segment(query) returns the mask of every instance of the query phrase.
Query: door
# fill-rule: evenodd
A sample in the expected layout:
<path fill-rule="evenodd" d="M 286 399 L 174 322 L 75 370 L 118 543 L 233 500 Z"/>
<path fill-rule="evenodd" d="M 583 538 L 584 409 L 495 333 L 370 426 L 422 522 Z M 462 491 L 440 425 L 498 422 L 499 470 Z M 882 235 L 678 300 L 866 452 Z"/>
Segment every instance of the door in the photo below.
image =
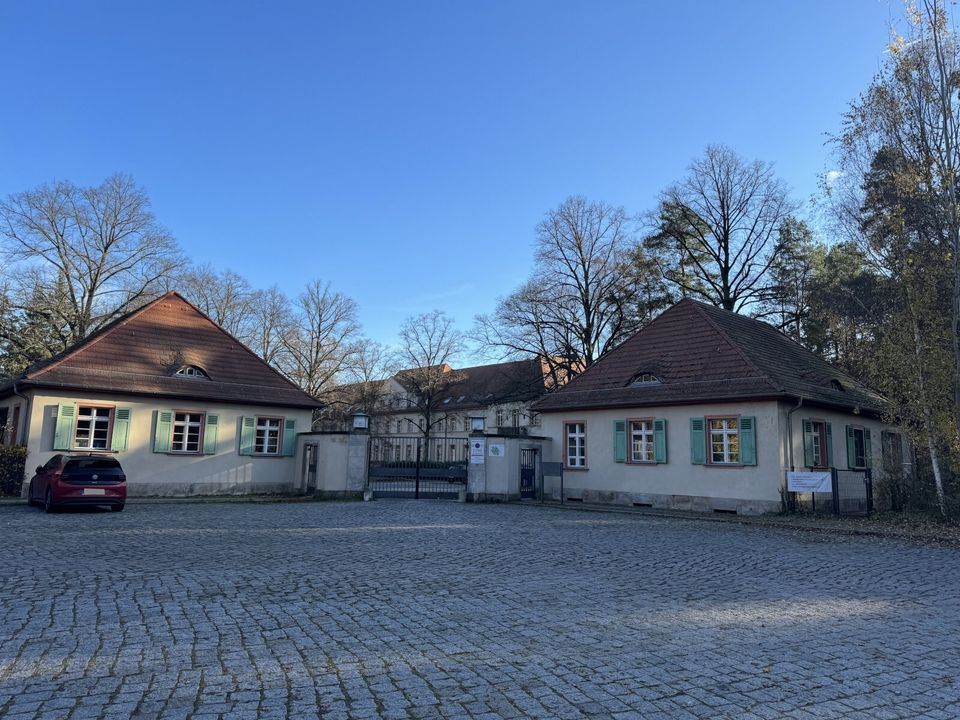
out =
<path fill-rule="evenodd" d="M 532 448 L 527 448 L 520 451 L 520 494 L 521 498 L 529 498 L 531 499 L 536 497 L 536 468 L 537 450 Z"/>

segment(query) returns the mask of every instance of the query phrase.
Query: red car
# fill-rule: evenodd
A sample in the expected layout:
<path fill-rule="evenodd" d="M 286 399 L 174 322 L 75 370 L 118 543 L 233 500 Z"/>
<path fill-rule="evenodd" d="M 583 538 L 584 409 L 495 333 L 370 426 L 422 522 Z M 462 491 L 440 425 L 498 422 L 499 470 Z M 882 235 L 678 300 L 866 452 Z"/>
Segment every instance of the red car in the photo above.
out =
<path fill-rule="evenodd" d="M 112 511 L 123 511 L 126 498 L 126 477 L 120 463 L 112 457 L 92 454 L 80 455 L 57 454 L 44 465 L 36 467 L 36 473 L 29 483 L 28 501 L 30 505 L 39 503 L 49 513 L 64 505 L 108 505 Z"/>

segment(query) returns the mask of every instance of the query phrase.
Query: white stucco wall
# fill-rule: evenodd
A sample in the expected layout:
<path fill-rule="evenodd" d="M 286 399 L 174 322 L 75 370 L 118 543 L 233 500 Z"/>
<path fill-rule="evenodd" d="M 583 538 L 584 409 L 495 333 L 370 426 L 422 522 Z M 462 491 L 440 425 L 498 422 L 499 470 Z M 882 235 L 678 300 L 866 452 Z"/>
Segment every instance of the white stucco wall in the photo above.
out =
<path fill-rule="evenodd" d="M 587 470 L 569 469 L 564 469 L 564 495 L 569 498 L 626 504 L 637 503 L 663 507 L 736 510 L 742 512 L 758 512 L 776 509 L 780 502 L 781 467 L 780 418 L 776 402 L 760 402 L 661 407 L 626 410 L 603 410 L 543 414 L 543 434 L 554 439 L 545 459 L 562 463 L 565 450 L 564 422 L 586 422 Z M 694 465 L 690 463 L 689 418 L 712 415 L 740 415 L 756 417 L 757 466 L 726 466 Z M 664 418 L 667 422 L 667 463 L 653 465 L 621 463 L 614 462 L 614 421 L 638 417 Z M 547 487 L 559 498 L 559 483 L 551 481 Z"/>
<path fill-rule="evenodd" d="M 130 408 L 130 425 L 127 450 L 114 453 L 127 474 L 129 496 L 173 496 L 292 492 L 299 480 L 297 456 L 289 457 L 277 456 L 263 457 L 239 455 L 240 419 L 245 416 L 268 415 L 295 419 L 297 432 L 310 429 L 311 410 L 257 406 L 235 405 L 165 399 L 153 400 L 117 395 L 74 393 L 66 396 L 31 390 L 27 469 L 27 479 L 32 476 L 34 469 L 58 452 L 53 450 L 57 406 L 62 403 L 92 402 Z M 219 424 L 216 454 L 194 455 L 153 453 L 153 445 L 156 410 L 174 410 L 202 411 L 219 415 Z"/>
<path fill-rule="evenodd" d="M 605 502 L 707 510 L 735 510 L 739 512 L 766 512 L 779 510 L 789 464 L 787 422 L 787 413 L 795 404 L 766 401 L 617 410 L 549 413 L 543 414 L 543 433 L 555 441 L 546 451 L 545 460 L 563 462 L 565 450 L 564 423 L 585 422 L 587 429 L 587 470 L 569 469 L 564 470 L 564 497 L 593 502 Z M 693 465 L 690 461 L 689 418 L 719 415 L 755 416 L 756 420 L 757 465 L 753 466 L 727 466 Z M 861 415 L 801 406 L 792 416 L 792 438 L 794 466 L 803 471 L 804 456 L 802 420 L 809 419 L 830 422 L 832 427 L 834 467 L 847 468 L 845 427 L 849 424 L 871 429 L 872 460 L 875 477 L 882 473 L 881 430 L 898 430 Z M 654 465 L 613 462 L 614 421 L 638 417 L 666 418 L 668 463 Z M 559 499 L 559 481 L 547 479 L 548 492 Z"/>

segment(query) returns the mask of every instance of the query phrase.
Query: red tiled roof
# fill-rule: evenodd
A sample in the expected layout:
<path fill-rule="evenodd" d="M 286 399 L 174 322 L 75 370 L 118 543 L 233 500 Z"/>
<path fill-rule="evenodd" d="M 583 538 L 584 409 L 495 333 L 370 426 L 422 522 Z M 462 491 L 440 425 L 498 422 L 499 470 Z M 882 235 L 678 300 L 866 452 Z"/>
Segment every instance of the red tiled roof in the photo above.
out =
<path fill-rule="evenodd" d="M 586 371 L 556 392 L 535 403 L 534 409 L 545 412 L 579 409 L 628 407 L 771 398 L 802 398 L 809 403 L 851 410 L 856 407 L 865 412 L 879 413 L 883 403 L 882 398 L 856 380 L 806 349 L 766 323 L 691 300 L 685 299 L 667 310 L 642 330 L 605 355 Z M 639 373 L 651 373 L 660 383 L 633 384 Z M 837 381 L 843 389 L 833 388 L 831 381 Z"/>
<path fill-rule="evenodd" d="M 177 293 L 172 291 L 109 325 L 60 355 L 28 369 L 16 382 L 19 387 L 39 387 L 69 390 L 111 392 L 241 403 L 310 408 L 319 406 L 318 402 L 284 377 Z M 210 380 L 175 377 L 176 370 L 187 365 L 200 367 Z"/>

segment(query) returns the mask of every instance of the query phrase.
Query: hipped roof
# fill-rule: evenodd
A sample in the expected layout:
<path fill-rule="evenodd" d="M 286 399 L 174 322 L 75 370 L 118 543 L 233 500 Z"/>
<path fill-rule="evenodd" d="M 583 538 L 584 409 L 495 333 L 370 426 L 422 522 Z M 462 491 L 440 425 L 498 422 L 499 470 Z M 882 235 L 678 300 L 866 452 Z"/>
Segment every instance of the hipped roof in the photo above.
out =
<path fill-rule="evenodd" d="M 0 394 L 9 394 L 12 390 L 31 387 L 86 392 L 105 392 L 285 407 L 314 408 L 321 404 L 284 377 L 176 292 L 170 292 L 110 324 L 61 354 L 29 368 L 19 377 L 0 387 Z M 203 370 L 210 379 L 195 379 L 176 376 L 177 370 L 185 366 L 195 366 Z"/>
<path fill-rule="evenodd" d="M 820 358 L 767 323 L 685 298 L 605 356 L 561 389 L 534 404 L 534 409 L 542 412 L 766 399 L 789 399 L 844 410 L 879 414 L 883 406 L 883 398 L 849 375 Z M 659 383 L 635 383 L 640 373 L 651 373 Z M 835 381 L 842 389 L 832 386 Z"/>

